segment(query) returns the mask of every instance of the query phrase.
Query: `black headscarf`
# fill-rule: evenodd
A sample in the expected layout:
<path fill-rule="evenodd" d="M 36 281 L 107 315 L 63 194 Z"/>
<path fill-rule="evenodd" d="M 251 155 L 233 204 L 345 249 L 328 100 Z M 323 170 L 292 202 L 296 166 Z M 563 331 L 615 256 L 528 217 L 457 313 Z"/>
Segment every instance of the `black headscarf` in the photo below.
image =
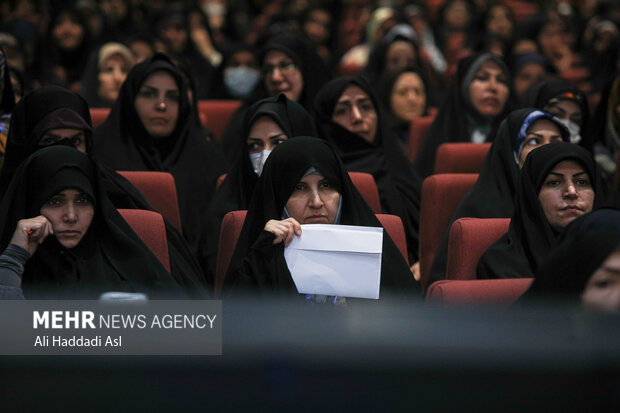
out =
<path fill-rule="evenodd" d="M 550 171 L 559 163 L 566 160 L 572 160 L 578 162 L 588 174 L 595 195 L 593 205 L 593 210 L 605 205 L 605 195 L 601 178 L 593 158 L 586 150 L 577 145 L 562 143 L 552 143 L 535 149 L 529 153 L 522 169 L 515 198 L 515 209 L 511 219 L 508 233 L 503 236 L 482 255 L 477 266 L 477 274 L 479 278 L 511 278 L 532 277 L 557 241 L 557 234 L 548 222 L 539 198 L 539 193 Z"/>
<path fill-rule="evenodd" d="M 449 231 L 453 223 L 460 218 L 466 217 L 481 218 L 510 218 L 514 211 L 514 199 L 517 188 L 520 170 L 518 160 L 520 152 L 521 143 L 525 137 L 530 126 L 540 119 L 546 119 L 552 122 L 559 128 L 565 142 L 569 142 L 569 133 L 565 126 L 550 114 L 533 108 L 512 111 L 502 123 L 487 155 L 477 181 L 473 186 L 463 197 L 459 203 L 438 246 L 430 272 L 428 285 L 435 281 L 444 279 L 446 270 L 449 238 Z"/>
<path fill-rule="evenodd" d="M 214 192 L 217 179 L 227 168 L 227 163 L 215 145 L 207 141 L 194 118 L 197 114 L 191 110 L 184 83 L 177 67 L 164 54 L 156 54 L 151 58 L 146 60 L 133 67 L 122 87 L 119 96 L 106 121 L 94 133 L 93 157 L 115 170 L 156 171 L 171 172 L 175 180 L 184 235 L 190 244 L 192 250 L 201 262 L 204 270 L 208 268 L 206 261 L 207 225 L 206 212 Z M 152 73 L 162 71 L 171 75 L 175 81 L 179 90 L 178 120 L 174 130 L 168 137 L 155 139 L 146 131 L 134 106 L 134 102 L 142 84 Z"/>
<path fill-rule="evenodd" d="M 210 222 L 209 229 L 210 240 L 209 245 L 209 263 L 212 275 L 215 268 L 215 255 L 217 254 L 221 222 L 225 214 L 231 211 L 248 209 L 253 192 L 259 177 L 255 172 L 249 158 L 248 147 L 246 143 L 251 128 L 255 121 L 264 116 L 271 118 L 285 133 L 288 138 L 299 136 L 316 136 L 313 120 L 304 108 L 296 102 L 287 99 L 285 95 L 281 94 L 279 96 L 262 99 L 251 106 L 247 112 L 243 124 L 243 134 L 239 136 L 241 153 L 213 198 L 212 203 L 207 214 Z"/>
<path fill-rule="evenodd" d="M 40 139 L 47 130 L 57 128 L 72 128 L 84 130 L 86 139 L 86 147 L 88 152 L 92 147 L 92 123 L 88 105 L 83 98 L 77 94 L 59 86 L 44 86 L 31 92 L 22 98 L 13 110 L 6 147 L 4 163 L 0 176 L 0 199 L 6 190 L 14 172 L 22 161 L 38 149 L 43 147 L 38 145 Z"/>
<path fill-rule="evenodd" d="M 579 144 L 587 148 L 591 148 L 592 144 L 588 138 L 584 135 L 588 128 L 589 112 L 589 108 L 586 96 L 581 90 L 568 81 L 561 79 L 549 79 L 535 85 L 526 93 L 525 100 L 525 105 L 529 107 L 533 107 L 548 111 L 547 107 L 553 99 L 566 99 L 575 103 L 580 107 L 582 116 L 581 132 L 582 140 Z"/>
<path fill-rule="evenodd" d="M 501 113 L 492 119 L 487 119 L 480 115 L 472 105 L 470 97 L 463 91 L 469 91 L 469 85 L 473 80 L 476 72 L 486 61 L 491 61 L 497 64 L 506 74 L 506 78 L 510 79 L 508 68 L 502 59 L 490 53 L 476 53 L 460 60 L 458 64 L 457 72 L 452 81 L 451 87 L 426 135 L 415 161 L 414 166 L 421 177 L 425 178 L 433 173 L 436 153 L 440 145 L 447 142 L 470 142 L 472 133 L 476 127 L 487 130 L 486 137 L 486 142 L 492 141 L 495 137 L 498 126 L 507 113 L 510 105 L 508 99 Z"/>
<path fill-rule="evenodd" d="M 322 86 L 331 79 L 332 75 L 327 67 L 315 50 L 313 45 L 306 38 L 294 33 L 286 32 L 275 35 L 266 42 L 259 56 L 259 61 L 262 65 L 268 52 L 276 50 L 286 54 L 295 64 L 301 72 L 303 83 L 302 93 L 297 102 L 302 105 L 312 116 L 314 111 L 313 105 L 315 96 Z M 246 99 L 241 107 L 230 120 L 222 142 L 227 158 L 232 162 L 240 152 L 238 145 L 243 120 L 248 107 L 259 100 L 269 96 L 265 84 L 265 79 L 261 78 L 252 94 Z"/>
<path fill-rule="evenodd" d="M 376 84 L 385 71 L 386 59 L 386 55 L 391 45 L 397 41 L 403 41 L 412 45 L 414 51 L 415 59 L 414 65 L 421 66 L 422 61 L 419 52 L 420 48 L 416 34 L 412 27 L 406 24 L 399 24 L 390 29 L 371 50 L 368 58 L 368 62 L 362 73 L 372 84 Z"/>
<path fill-rule="evenodd" d="M 179 285 L 133 231 L 110 202 L 104 190 L 96 168 L 86 155 L 72 148 L 61 146 L 52 146 L 38 151 L 27 159 L 16 172 L 5 197 L 0 205 L 0 233 L 3 249 L 8 246 L 18 220 L 40 215 L 40 208 L 50 197 L 65 189 L 76 188 L 85 193 L 91 198 L 95 212 L 91 225 L 79 244 L 71 249 L 64 248 L 52 234 L 38 248 L 34 256 L 28 260 L 23 277 L 23 288 L 27 297 L 30 291 L 48 294 L 52 297 L 93 298 L 106 291 L 119 291 L 142 292 L 158 296 L 178 296 L 181 291 Z"/>
<path fill-rule="evenodd" d="M 265 223 L 271 219 L 280 220 L 285 206 L 295 186 L 310 167 L 314 167 L 337 189 L 341 196 L 341 224 L 380 227 L 381 225 L 372 211 L 352 183 L 344 166 L 328 143 L 317 138 L 299 137 L 280 144 L 271 154 L 258 181 L 254 196 L 251 202 L 245 222 L 232 258 L 226 281 L 227 286 L 242 286 L 262 293 L 288 295 L 298 294 L 284 258 L 284 243 L 272 245 L 274 235 L 264 230 Z M 405 294 L 409 294 L 417 290 L 417 285 L 404 259 L 389 236 L 384 231 L 381 276 L 381 286 L 382 294 L 389 291 Z"/>
<path fill-rule="evenodd" d="M 369 83 L 360 77 L 340 77 L 326 84 L 317 95 L 316 104 L 316 121 L 320 136 L 331 144 L 349 172 L 364 172 L 372 174 L 377 184 L 383 212 L 398 215 L 403 220 L 411 262 L 417 261 L 418 251 L 419 210 L 421 194 L 421 181 L 398 146 L 393 133 L 385 121 L 378 102 Z M 346 88 L 351 85 L 356 85 L 366 92 L 371 99 L 377 113 L 377 130 L 374 142 L 370 142 L 332 121 L 332 116 L 338 100 Z"/>
<path fill-rule="evenodd" d="M 84 130 L 85 134 L 87 153 L 92 149 L 92 123 L 88 106 L 82 97 L 75 93 L 58 86 L 44 86 L 28 94 L 16 105 L 11 123 L 12 129 L 8 136 L 6 162 L 0 174 L 0 199 L 2 198 L 18 166 L 29 156 L 43 147 L 37 143 L 47 130 L 57 128 L 74 128 Z M 166 227 L 170 260 L 171 273 L 180 284 L 189 290 L 201 292 L 204 288 L 204 279 L 201 268 L 191 252 L 184 238 L 174 226 L 164 219 Z M 133 185 L 113 169 L 93 161 L 97 169 L 108 197 L 116 208 L 156 210 Z M 66 139 L 58 143 L 73 147 L 71 143 Z"/>
<path fill-rule="evenodd" d="M 579 300 L 591 275 L 596 271 L 609 255 L 620 247 L 620 210 L 604 208 L 584 215 L 572 221 L 558 239 L 558 244 L 548 255 L 535 273 L 535 278 L 530 288 L 523 297 L 526 298 L 533 296 L 556 296 Z"/>

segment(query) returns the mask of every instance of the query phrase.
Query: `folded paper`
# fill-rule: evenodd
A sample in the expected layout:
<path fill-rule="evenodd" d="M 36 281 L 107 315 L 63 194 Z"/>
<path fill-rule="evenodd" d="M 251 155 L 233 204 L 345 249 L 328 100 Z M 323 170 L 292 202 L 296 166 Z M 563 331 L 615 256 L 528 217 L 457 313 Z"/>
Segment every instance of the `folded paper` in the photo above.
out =
<path fill-rule="evenodd" d="M 371 227 L 340 225 L 314 224 L 312 225 L 302 225 L 302 235 L 294 237 L 284 253 L 288 267 L 299 293 L 362 298 L 379 299 L 383 234 L 383 227 Z"/>

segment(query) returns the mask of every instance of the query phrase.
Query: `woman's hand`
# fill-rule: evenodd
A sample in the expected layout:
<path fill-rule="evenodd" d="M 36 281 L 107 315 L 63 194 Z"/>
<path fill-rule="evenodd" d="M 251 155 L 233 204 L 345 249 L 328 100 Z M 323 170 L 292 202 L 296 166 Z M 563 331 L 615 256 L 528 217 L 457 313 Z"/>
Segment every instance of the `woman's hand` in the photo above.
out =
<path fill-rule="evenodd" d="M 410 269 L 415 280 L 419 282 L 421 277 L 420 268 L 420 262 L 418 261 L 410 267 Z"/>
<path fill-rule="evenodd" d="M 41 215 L 36 217 L 18 221 L 16 229 L 10 242 L 26 250 L 31 257 L 35 253 L 38 246 L 40 244 L 51 234 L 53 234 L 52 225 L 45 216 Z"/>
<path fill-rule="evenodd" d="M 284 220 L 271 220 L 266 223 L 264 230 L 273 233 L 276 237 L 273 242 L 273 246 L 284 241 L 285 247 L 289 245 L 293 238 L 293 235 L 301 235 L 301 225 L 293 218 L 288 218 Z"/>

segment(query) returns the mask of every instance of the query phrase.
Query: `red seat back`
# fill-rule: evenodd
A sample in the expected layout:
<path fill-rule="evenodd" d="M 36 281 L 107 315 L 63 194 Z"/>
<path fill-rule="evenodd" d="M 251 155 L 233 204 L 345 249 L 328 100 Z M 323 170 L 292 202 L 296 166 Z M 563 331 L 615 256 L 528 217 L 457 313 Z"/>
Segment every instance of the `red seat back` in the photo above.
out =
<path fill-rule="evenodd" d="M 435 115 L 431 115 L 413 119 L 410 124 L 409 134 L 408 151 L 408 155 L 411 162 L 414 161 L 425 137 L 427 132 L 435 117 Z"/>
<path fill-rule="evenodd" d="M 145 197 L 152 205 L 159 212 L 172 224 L 181 232 L 182 229 L 177 194 L 174 178 L 169 172 L 149 171 L 116 171 L 133 184 Z"/>
<path fill-rule="evenodd" d="M 134 231 L 159 260 L 169 273 L 170 267 L 166 232 L 164 222 L 161 215 L 157 212 L 145 210 L 125 209 L 119 209 L 118 211 Z"/>
<path fill-rule="evenodd" d="M 101 125 L 107 118 L 110 112 L 110 108 L 90 108 L 90 112 L 91 116 L 93 129 L 94 129 Z"/>
<path fill-rule="evenodd" d="M 441 174 L 428 176 L 423 183 L 421 205 L 420 209 L 419 250 L 421 281 L 422 288 L 425 288 L 435 253 L 443 235 L 448 229 L 448 225 L 461 199 L 477 180 L 479 174 Z"/>
<path fill-rule="evenodd" d="M 375 214 L 380 214 L 382 210 L 377 186 L 373 176 L 371 174 L 362 172 L 349 172 L 349 176 L 356 188 L 371 208 Z"/>
<path fill-rule="evenodd" d="M 484 143 L 480 144 L 470 143 L 443 143 L 437 150 L 435 164 L 435 174 L 458 173 L 479 173 L 492 143 Z"/>
<path fill-rule="evenodd" d="M 399 216 L 388 214 L 376 214 L 376 216 L 387 233 L 394 242 L 405 259 L 405 261 L 409 264 L 406 240 L 404 228 L 401 220 Z"/>
<path fill-rule="evenodd" d="M 213 132 L 216 142 L 220 143 L 230 119 L 235 111 L 240 107 L 242 101 L 236 100 L 200 100 L 198 103 L 198 109 L 201 115 L 201 121 L 203 118 L 206 127 Z"/>
<path fill-rule="evenodd" d="M 476 269 L 477 263 L 481 255 L 496 241 L 509 230 L 510 218 L 492 218 L 488 219 L 470 218 L 461 218 L 454 222 L 450 231 L 447 262 L 446 279 L 459 280 L 463 280 L 476 279 Z"/>
<path fill-rule="evenodd" d="M 514 303 L 529 287 L 534 279 L 531 278 L 519 278 L 515 279 L 470 280 L 441 280 L 434 283 L 430 286 L 426 295 L 427 302 L 448 303 L 456 304 L 457 303 L 501 303 L 507 305 Z"/>
<path fill-rule="evenodd" d="M 216 298 L 220 296 L 224 282 L 233 253 L 247 214 L 246 210 L 228 212 L 224 217 L 221 225 L 218 252 L 216 268 L 215 293 Z"/>

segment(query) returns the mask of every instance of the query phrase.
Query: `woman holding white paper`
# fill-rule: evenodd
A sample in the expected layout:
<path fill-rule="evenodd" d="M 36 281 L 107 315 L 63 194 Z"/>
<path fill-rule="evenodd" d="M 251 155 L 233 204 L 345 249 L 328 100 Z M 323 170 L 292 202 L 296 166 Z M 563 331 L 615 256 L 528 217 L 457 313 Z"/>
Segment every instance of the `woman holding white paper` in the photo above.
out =
<path fill-rule="evenodd" d="M 284 142 L 277 146 L 267 160 L 248 210 L 248 214 L 234 253 L 225 283 L 229 289 L 234 287 L 267 294 L 288 295 L 294 296 L 298 293 L 284 257 L 284 248 L 295 236 L 301 234 L 301 224 L 335 224 L 380 227 L 380 223 L 352 183 L 342 163 L 328 143 L 317 138 L 301 137 Z M 409 294 L 418 291 L 418 287 L 404 259 L 389 236 L 384 231 L 381 265 L 381 293 L 388 291 Z"/>

